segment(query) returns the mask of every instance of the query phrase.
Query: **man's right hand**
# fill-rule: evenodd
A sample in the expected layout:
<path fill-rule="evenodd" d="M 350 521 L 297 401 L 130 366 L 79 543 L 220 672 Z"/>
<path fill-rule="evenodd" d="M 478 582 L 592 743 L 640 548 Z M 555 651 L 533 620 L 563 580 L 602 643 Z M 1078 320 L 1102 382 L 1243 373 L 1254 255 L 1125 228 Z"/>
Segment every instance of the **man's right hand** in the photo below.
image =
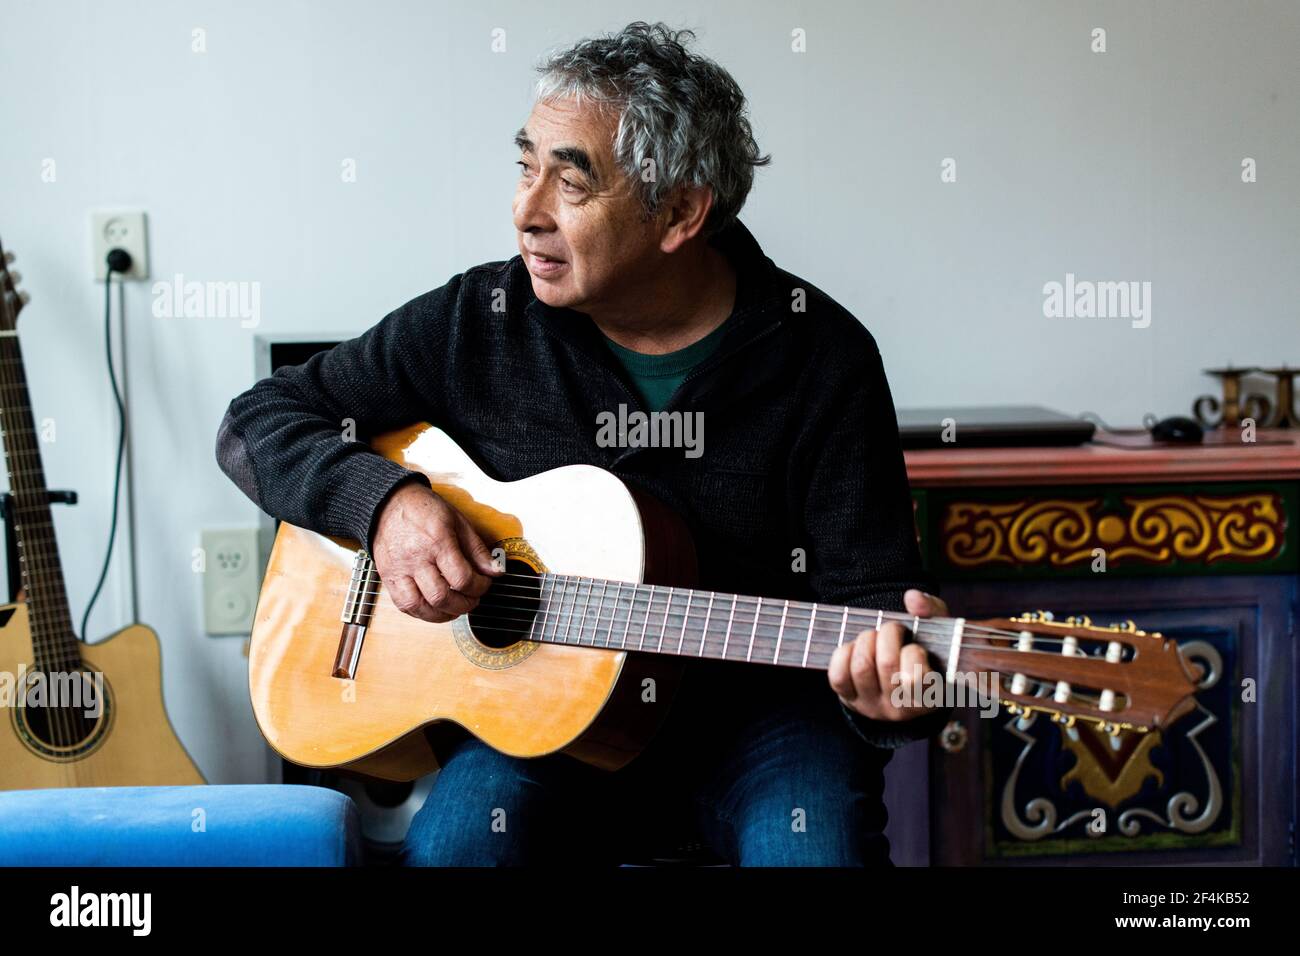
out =
<path fill-rule="evenodd" d="M 413 482 L 399 486 L 382 506 L 374 536 L 372 558 L 385 588 L 399 610 L 419 619 L 437 623 L 447 622 L 472 610 L 489 587 L 491 579 L 502 573 L 494 565 L 489 550 L 464 516 L 421 482 Z"/>

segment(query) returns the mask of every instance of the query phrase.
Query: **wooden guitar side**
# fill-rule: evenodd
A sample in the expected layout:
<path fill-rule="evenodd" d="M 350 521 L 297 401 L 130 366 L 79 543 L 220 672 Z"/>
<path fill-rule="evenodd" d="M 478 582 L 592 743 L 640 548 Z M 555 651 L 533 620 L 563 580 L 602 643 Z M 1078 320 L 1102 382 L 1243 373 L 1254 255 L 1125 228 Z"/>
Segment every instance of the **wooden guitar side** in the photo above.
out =
<path fill-rule="evenodd" d="M 289 761 L 314 768 L 339 768 L 392 780 L 411 780 L 437 768 L 427 728 L 452 722 L 506 754 L 529 758 L 560 751 L 612 770 L 632 760 L 659 726 L 669 705 L 678 663 L 615 651 L 525 642 L 494 650 L 473 637 L 464 618 L 447 624 L 426 623 L 399 611 L 381 587 L 353 680 L 331 676 L 342 632 L 341 616 L 358 544 L 282 524 L 272 551 L 255 616 L 250 651 L 250 691 L 257 724 L 272 747 Z M 677 569 L 677 584 L 693 575 L 694 557 L 681 524 L 666 508 L 633 493 L 613 475 L 592 466 L 572 465 L 516 482 L 499 482 L 484 474 L 447 435 L 435 428 L 420 424 L 378 438 L 374 450 L 429 477 L 435 491 L 463 513 L 490 547 L 533 556 L 546 571 L 636 582 Z M 641 703 L 640 688 L 645 676 L 657 679 L 657 703 Z"/>

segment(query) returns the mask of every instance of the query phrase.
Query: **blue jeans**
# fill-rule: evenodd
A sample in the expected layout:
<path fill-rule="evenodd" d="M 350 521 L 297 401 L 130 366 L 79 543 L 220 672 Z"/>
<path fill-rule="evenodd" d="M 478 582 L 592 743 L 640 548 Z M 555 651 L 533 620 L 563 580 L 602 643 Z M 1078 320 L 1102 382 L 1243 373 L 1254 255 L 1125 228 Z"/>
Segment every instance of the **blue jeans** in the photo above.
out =
<path fill-rule="evenodd" d="M 743 866 L 849 866 L 890 865 L 888 843 L 884 835 L 883 768 L 891 753 L 865 745 L 850 729 L 830 689 L 778 706 L 730 731 L 716 734 L 681 722 L 664 728 L 650 747 L 627 766 L 613 773 L 593 768 L 561 753 L 530 759 L 508 757 L 469 737 L 448 752 L 426 802 L 411 823 L 402 853 L 403 864 L 430 866 L 489 866 L 543 864 L 617 865 L 660 841 L 657 848 L 703 839 L 724 861 Z"/>

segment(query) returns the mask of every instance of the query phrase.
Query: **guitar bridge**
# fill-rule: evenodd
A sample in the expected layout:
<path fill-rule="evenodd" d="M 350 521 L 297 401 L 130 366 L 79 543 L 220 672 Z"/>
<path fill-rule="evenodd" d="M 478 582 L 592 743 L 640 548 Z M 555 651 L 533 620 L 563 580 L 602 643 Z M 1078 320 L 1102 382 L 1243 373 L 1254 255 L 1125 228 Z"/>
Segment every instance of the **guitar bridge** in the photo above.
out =
<path fill-rule="evenodd" d="M 343 679 L 354 679 L 365 636 L 377 599 L 380 580 L 372 559 L 364 549 L 357 552 L 341 618 L 343 625 L 338 649 L 331 676 Z"/>

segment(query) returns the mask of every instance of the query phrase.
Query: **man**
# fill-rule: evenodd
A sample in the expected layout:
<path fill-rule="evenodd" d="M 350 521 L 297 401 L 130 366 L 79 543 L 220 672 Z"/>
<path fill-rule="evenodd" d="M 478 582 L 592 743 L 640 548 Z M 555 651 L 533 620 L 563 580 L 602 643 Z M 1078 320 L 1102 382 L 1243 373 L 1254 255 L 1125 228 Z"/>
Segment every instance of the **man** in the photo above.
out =
<path fill-rule="evenodd" d="M 579 461 L 604 467 L 676 509 L 694 532 L 702 588 L 897 610 L 923 617 L 947 612 L 941 601 L 926 594 L 892 403 L 875 341 L 857 320 L 814 286 L 776 268 L 738 218 L 761 157 L 745 115 L 745 97 L 726 71 L 682 45 L 692 34 L 635 22 L 616 35 L 584 41 L 543 65 L 535 105 L 516 138 L 521 172 L 512 209 L 520 255 L 471 269 L 388 315 L 367 333 L 259 383 L 233 400 L 218 433 L 221 468 L 268 513 L 313 530 L 357 539 L 369 548 L 388 594 L 402 612 L 439 623 L 471 611 L 496 574 L 487 548 L 465 519 L 432 491 L 426 478 L 339 436 L 350 421 L 362 438 L 425 419 L 445 429 L 492 475 L 508 481 Z M 937 731 L 944 713 L 894 704 L 890 694 L 928 671 L 927 654 L 895 625 L 863 633 L 837 650 L 828 674 L 694 660 L 656 741 L 625 769 L 606 774 L 558 754 L 526 761 L 500 754 L 467 735 L 440 757 L 441 771 L 406 840 L 406 863 L 499 864 L 582 858 L 616 863 L 630 838 L 663 821 L 691 826 L 726 860 L 749 865 L 886 863 L 882 770 L 892 748 Z M 652 447 L 610 437 L 596 423 L 621 412 L 669 411 L 694 416 L 696 448 Z"/>

